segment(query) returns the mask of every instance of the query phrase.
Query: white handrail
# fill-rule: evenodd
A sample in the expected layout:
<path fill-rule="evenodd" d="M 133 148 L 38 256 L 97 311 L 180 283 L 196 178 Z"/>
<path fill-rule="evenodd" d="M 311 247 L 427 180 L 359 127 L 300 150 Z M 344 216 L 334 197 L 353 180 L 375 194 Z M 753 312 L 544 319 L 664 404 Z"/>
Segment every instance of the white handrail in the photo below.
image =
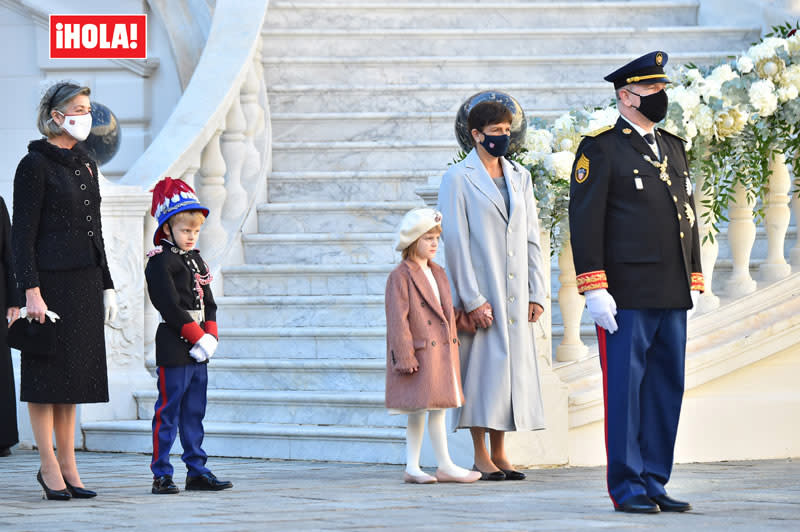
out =
<path fill-rule="evenodd" d="M 198 154 L 212 138 L 216 129 L 209 124 L 222 124 L 234 98 L 238 96 L 240 88 L 251 65 L 258 43 L 269 0 L 217 0 L 208 40 L 196 69 L 181 99 L 156 138 L 117 183 L 128 185 L 137 185 L 149 190 L 159 180 L 166 176 L 179 177 L 193 164 Z"/>

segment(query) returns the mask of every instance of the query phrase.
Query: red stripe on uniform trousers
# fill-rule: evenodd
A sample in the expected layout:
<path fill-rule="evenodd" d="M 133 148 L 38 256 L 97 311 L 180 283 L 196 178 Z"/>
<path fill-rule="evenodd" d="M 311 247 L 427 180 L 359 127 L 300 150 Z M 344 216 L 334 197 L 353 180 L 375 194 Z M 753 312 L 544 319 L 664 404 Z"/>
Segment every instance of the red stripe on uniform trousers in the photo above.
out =
<path fill-rule="evenodd" d="M 604 432 L 607 463 L 607 477 L 608 475 L 608 394 L 607 371 L 607 346 L 606 329 L 596 325 L 598 340 L 599 354 L 601 365 L 603 384 L 604 408 Z M 607 479 L 607 488 L 611 499 L 616 507 L 617 503 L 611 494 Z"/>
<path fill-rule="evenodd" d="M 167 399 L 165 377 L 165 371 L 163 367 L 159 367 L 159 390 L 163 399 L 161 406 L 155 413 L 156 423 L 153 433 L 153 458 L 151 462 L 151 467 L 159 457 L 159 440 L 158 435 L 162 421 L 161 414 L 167 403 Z"/>

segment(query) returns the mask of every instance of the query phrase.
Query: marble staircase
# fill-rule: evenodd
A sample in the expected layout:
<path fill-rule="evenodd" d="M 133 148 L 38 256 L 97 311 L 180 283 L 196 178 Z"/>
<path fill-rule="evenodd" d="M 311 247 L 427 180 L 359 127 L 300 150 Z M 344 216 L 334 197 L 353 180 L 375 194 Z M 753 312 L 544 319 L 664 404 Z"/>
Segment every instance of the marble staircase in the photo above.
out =
<path fill-rule="evenodd" d="M 413 190 L 444 170 L 458 150 L 451 127 L 457 107 L 471 94 L 489 88 L 507 91 L 517 98 L 530 116 L 552 118 L 572 107 L 604 103 L 612 93 L 601 77 L 636 54 L 658 48 L 669 50 L 672 63 L 712 63 L 741 50 L 758 37 L 758 29 L 697 26 L 698 1 L 681 0 L 617 1 L 484 1 L 340 0 L 330 1 L 278 0 L 271 2 L 263 32 L 262 61 L 269 94 L 273 132 L 273 170 L 268 183 L 267 202 L 257 208 L 258 231 L 242 235 L 245 264 L 223 268 L 224 294 L 218 298 L 221 345 L 210 366 L 206 448 L 215 455 L 401 463 L 404 459 L 404 418 L 387 415 L 383 407 L 384 329 L 383 291 L 386 276 L 400 257 L 392 248 L 392 232 L 405 210 L 423 203 Z M 155 390 L 137 392 L 138 420 L 115 422 L 113 429 L 125 437 L 116 450 L 147 450 Z M 552 298 L 553 342 L 558 343 L 562 326 L 558 309 L 558 269 L 554 261 Z M 103 432 L 102 422 L 91 430 Z"/>

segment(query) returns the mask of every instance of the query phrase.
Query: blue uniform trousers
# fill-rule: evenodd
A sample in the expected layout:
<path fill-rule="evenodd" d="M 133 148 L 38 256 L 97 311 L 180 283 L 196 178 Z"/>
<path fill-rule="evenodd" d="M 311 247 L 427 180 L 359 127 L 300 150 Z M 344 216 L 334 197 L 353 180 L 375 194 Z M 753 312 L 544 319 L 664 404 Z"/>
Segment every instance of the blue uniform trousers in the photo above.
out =
<path fill-rule="evenodd" d="M 684 388 L 686 333 L 686 309 L 623 309 L 618 311 L 616 318 L 619 329 L 613 335 L 597 326 L 600 357 L 603 375 L 608 492 L 614 504 L 619 505 L 633 495 L 655 496 L 665 493 L 665 485 L 670 477 L 673 461 L 673 454 Z"/>
<path fill-rule="evenodd" d="M 188 469 L 187 476 L 199 476 L 210 471 L 205 466 L 208 457 L 201 447 L 204 437 L 203 420 L 206 408 L 207 374 L 207 364 L 194 363 L 177 367 L 158 367 L 158 387 L 159 393 L 155 408 L 155 414 L 153 420 L 153 454 L 151 469 L 155 478 L 173 474 L 173 468 L 169 461 L 169 454 L 178 432 L 184 452 L 181 457 Z"/>

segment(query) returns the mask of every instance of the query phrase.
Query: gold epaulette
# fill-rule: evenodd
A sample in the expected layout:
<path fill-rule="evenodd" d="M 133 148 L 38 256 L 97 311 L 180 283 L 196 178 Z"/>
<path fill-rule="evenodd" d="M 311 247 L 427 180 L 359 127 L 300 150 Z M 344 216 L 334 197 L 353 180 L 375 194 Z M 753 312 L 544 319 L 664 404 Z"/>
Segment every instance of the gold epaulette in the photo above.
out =
<path fill-rule="evenodd" d="M 658 131 L 667 134 L 676 138 L 680 140 L 685 143 L 689 142 L 688 141 L 688 140 L 681 136 L 667 130 L 663 128 L 658 128 Z"/>
<path fill-rule="evenodd" d="M 596 137 L 603 133 L 604 133 L 610 130 L 614 129 L 615 125 L 609 125 L 602 127 L 592 131 L 584 134 L 583 136 L 586 137 Z"/>

